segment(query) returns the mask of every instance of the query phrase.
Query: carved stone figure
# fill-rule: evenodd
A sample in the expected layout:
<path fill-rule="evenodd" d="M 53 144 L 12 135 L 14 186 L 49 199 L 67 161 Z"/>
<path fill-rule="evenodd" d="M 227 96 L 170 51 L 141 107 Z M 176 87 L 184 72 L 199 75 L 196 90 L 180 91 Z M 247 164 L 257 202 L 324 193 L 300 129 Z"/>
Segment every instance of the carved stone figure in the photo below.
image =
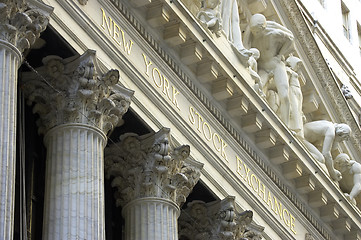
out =
<path fill-rule="evenodd" d="M 206 0 L 205 3 L 205 7 L 200 10 L 197 15 L 197 17 L 203 25 L 214 33 L 218 36 L 220 36 L 222 28 L 222 21 L 220 12 L 218 8 L 219 4 L 220 4 L 220 0 Z"/>
<path fill-rule="evenodd" d="M 263 98 L 264 94 L 260 88 L 261 79 L 257 72 L 258 72 L 258 67 L 257 60 L 259 59 L 260 55 L 260 54 L 259 50 L 255 48 L 252 48 L 249 50 L 251 54 L 247 62 L 248 66 L 248 70 L 252 78 L 255 82 L 254 89 L 255 87 L 256 92 L 260 94 Z"/>
<path fill-rule="evenodd" d="M 334 164 L 335 168 L 339 170 L 342 174 L 343 179 L 342 180 L 346 189 L 349 193 L 345 193 L 346 197 L 355 205 L 356 205 L 356 201 L 355 199 L 361 191 L 361 164 L 355 161 L 350 159 L 350 158 L 347 154 L 343 153 L 341 153 L 335 158 L 335 162 Z"/>
<path fill-rule="evenodd" d="M 240 27 L 240 23 L 238 5 L 237 0 L 221 0 L 221 14 L 223 29 L 227 39 L 235 50 L 240 60 L 246 62 L 251 54 L 244 46 L 242 40 L 242 36 Z"/>
<path fill-rule="evenodd" d="M 314 158 L 318 161 L 325 164 L 330 176 L 333 180 L 338 181 L 342 179 L 341 173 L 334 168 L 334 164 L 333 159 L 331 153 L 332 148 L 336 146 L 335 143 L 343 141 L 348 139 L 351 133 L 351 130 L 349 126 L 345 124 L 337 124 L 324 120 L 320 120 L 307 123 L 304 126 L 304 138 L 303 142 Z M 323 148 L 319 151 L 318 147 Z"/>
<path fill-rule="evenodd" d="M 290 90 L 289 88 L 290 110 L 290 115 L 289 128 L 296 133 L 297 136 L 303 137 L 303 117 L 302 107 L 303 97 L 299 80 L 299 76 L 297 72 L 302 62 L 299 58 L 293 56 L 287 57 L 286 63 L 287 67 L 286 68 L 289 75 L 289 82 Z"/>
<path fill-rule="evenodd" d="M 293 35 L 291 31 L 276 22 L 270 21 L 266 21 L 266 18 L 261 14 L 256 14 L 251 17 L 249 27 L 246 31 L 245 36 L 245 44 L 246 48 L 257 48 L 261 54 L 258 60 L 258 73 L 261 78 L 261 88 L 265 93 L 267 89 L 266 86 L 272 76 L 276 87 L 280 103 L 280 116 L 283 122 L 288 126 L 290 113 L 289 90 L 288 76 L 286 70 L 285 63 L 283 62 L 284 58 L 294 50 L 293 43 Z"/>

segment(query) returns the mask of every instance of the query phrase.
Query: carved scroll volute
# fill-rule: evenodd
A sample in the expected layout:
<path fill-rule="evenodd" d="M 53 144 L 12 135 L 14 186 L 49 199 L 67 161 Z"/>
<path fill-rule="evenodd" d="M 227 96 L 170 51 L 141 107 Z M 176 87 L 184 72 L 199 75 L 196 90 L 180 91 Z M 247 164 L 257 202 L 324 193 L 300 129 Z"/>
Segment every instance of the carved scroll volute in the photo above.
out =
<path fill-rule="evenodd" d="M 50 14 L 53 10 L 53 8 L 37 1 L 34 0 L 24 1 L 5 1 L 0 3 L 0 39 L 13 45 L 21 52 L 31 47 L 39 37 L 41 32 L 45 30 L 48 24 Z"/>
<path fill-rule="evenodd" d="M 126 134 L 121 137 L 120 142 L 105 149 L 105 170 L 107 179 L 113 177 L 112 186 L 117 188 L 116 197 L 117 205 L 123 206 L 131 201 L 139 198 L 152 197 L 167 199 L 173 201 L 179 205 L 183 203 L 199 179 L 200 175 L 200 171 L 203 165 L 197 162 L 193 162 L 187 159 L 189 155 L 189 146 L 184 145 L 174 149 L 171 147 L 170 136 L 170 129 L 164 128 L 158 132 L 141 136 L 134 134 Z"/>
<path fill-rule="evenodd" d="M 111 70 L 103 74 L 97 64 L 95 51 L 89 50 L 82 55 L 64 59 L 57 56 L 48 56 L 43 59 L 44 66 L 36 70 L 40 74 L 28 73 L 24 74 L 25 83 L 24 90 L 28 98 L 28 104 L 35 104 L 33 111 L 40 115 L 40 119 L 38 123 L 40 133 L 45 133 L 50 129 L 58 125 L 75 123 L 91 125 L 100 129 L 106 134 L 115 127 L 122 124 L 122 117 L 129 107 L 133 91 L 127 89 L 122 87 L 115 87 L 119 80 L 119 72 L 116 70 Z"/>

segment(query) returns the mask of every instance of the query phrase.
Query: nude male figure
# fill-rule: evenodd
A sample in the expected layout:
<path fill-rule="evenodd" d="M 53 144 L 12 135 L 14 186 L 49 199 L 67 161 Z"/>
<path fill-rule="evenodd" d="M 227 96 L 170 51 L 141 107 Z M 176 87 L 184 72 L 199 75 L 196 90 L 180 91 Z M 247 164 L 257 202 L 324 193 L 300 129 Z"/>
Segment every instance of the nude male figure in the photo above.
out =
<path fill-rule="evenodd" d="M 334 162 L 331 153 L 332 148 L 336 146 L 335 143 L 343 141 L 348 139 L 351 133 L 351 130 L 349 126 L 345 124 L 337 124 L 324 120 L 318 120 L 320 121 L 315 121 L 304 124 L 304 138 L 303 142 L 314 158 L 320 162 L 325 164 L 330 176 L 333 180 L 338 181 L 342 179 L 341 173 L 334 168 Z M 315 146 L 321 145 L 322 150 L 321 151 Z"/>
<path fill-rule="evenodd" d="M 347 186 L 347 191 L 348 189 L 349 193 L 345 193 L 346 197 L 355 205 L 356 205 L 356 201 L 355 199 L 359 194 L 361 191 L 361 164 L 355 161 L 350 159 L 350 158 L 347 154 L 343 153 L 340 153 L 335 159 L 335 168 L 339 170 L 342 173 L 343 177 L 342 181 L 345 181 Z"/>
<path fill-rule="evenodd" d="M 256 48 L 261 52 L 260 57 L 258 60 L 258 73 L 261 78 L 261 88 L 266 94 L 266 85 L 269 80 L 273 76 L 280 102 L 280 119 L 288 126 L 290 116 L 289 87 L 288 77 L 284 61 L 285 57 L 289 54 L 294 51 L 293 42 L 293 35 L 291 31 L 276 22 L 270 21 L 266 21 L 266 18 L 261 14 L 256 14 L 251 17 L 249 28 L 245 35 L 245 48 Z"/>

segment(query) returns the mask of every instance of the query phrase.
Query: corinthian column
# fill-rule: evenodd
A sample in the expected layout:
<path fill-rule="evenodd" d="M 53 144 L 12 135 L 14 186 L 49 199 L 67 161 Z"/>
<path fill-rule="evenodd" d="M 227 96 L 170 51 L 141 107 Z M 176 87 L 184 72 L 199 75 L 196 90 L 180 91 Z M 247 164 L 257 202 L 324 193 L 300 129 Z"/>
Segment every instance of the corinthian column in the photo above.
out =
<path fill-rule="evenodd" d="M 64 59 L 54 56 L 50 56 L 43 59 L 44 66 L 37 70 L 44 78 L 30 75 L 26 76 L 27 82 L 25 86 L 29 103 L 35 103 L 33 111 L 39 114 L 39 132 L 44 134 L 44 142 L 47 149 L 46 172 L 46 181 L 44 207 L 43 239 L 59 240 L 66 239 L 105 239 L 104 192 L 104 170 L 103 159 L 107 133 L 122 123 L 122 116 L 128 109 L 133 92 L 124 88 L 115 85 L 119 82 L 119 71 L 111 70 L 104 74 L 100 72 L 94 51 L 89 50 L 80 57 Z"/>
<path fill-rule="evenodd" d="M 188 203 L 187 207 L 182 212 L 179 221 L 179 227 L 180 237 L 185 237 L 186 239 L 209 240 L 236 240 L 240 239 L 247 240 L 261 240 L 264 227 L 256 224 L 252 221 L 253 215 L 253 211 L 246 211 L 239 213 L 235 208 L 235 197 L 229 196 L 224 199 L 206 203 L 198 200 Z"/>
<path fill-rule="evenodd" d="M 111 146 L 105 150 L 105 171 L 108 178 L 113 177 L 112 186 L 117 189 L 115 196 L 117 206 L 122 206 L 122 214 L 125 220 L 125 240 L 157 240 L 161 239 L 174 240 L 178 240 L 178 232 L 177 221 L 179 214 L 179 208 L 191 191 L 199 179 L 201 170 L 203 164 L 187 159 L 189 155 L 189 146 L 183 146 L 173 149 L 171 148 L 170 139 L 170 130 L 166 128 L 162 128 L 159 132 L 141 136 L 130 134 L 123 135 L 120 142 Z"/>
<path fill-rule="evenodd" d="M 53 9 L 41 3 L 33 1 L 23 1 L 1 1 L 0 4 L 0 117 L 0 212 L 0 239 L 13 239 L 14 203 L 15 181 L 15 163 L 16 141 L 17 85 L 18 78 L 17 73 L 20 64 L 22 60 L 22 55 L 23 51 L 31 46 L 39 36 L 42 31 L 44 31 L 48 23 L 48 17 Z"/>

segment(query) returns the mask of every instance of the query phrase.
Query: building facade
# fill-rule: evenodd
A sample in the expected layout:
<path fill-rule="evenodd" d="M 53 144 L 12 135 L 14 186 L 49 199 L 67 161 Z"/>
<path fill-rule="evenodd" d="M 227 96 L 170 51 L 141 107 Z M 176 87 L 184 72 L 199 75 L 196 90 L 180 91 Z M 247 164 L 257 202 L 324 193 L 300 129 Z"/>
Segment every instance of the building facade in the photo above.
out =
<path fill-rule="evenodd" d="M 361 233 L 361 166 L 359 104 L 359 65 L 358 18 L 352 13 L 360 4 L 353 1 L 334 1 L 280 0 L 207 0 L 203 1 L 183 0 L 76 0 L 66 1 L 44 0 L 4 1 L 0 4 L 1 93 L 1 172 L 0 239 L 125 239 L 129 240 L 174 239 L 188 240 L 221 239 L 361 239 Z M 342 45 L 346 38 L 350 45 Z"/>

